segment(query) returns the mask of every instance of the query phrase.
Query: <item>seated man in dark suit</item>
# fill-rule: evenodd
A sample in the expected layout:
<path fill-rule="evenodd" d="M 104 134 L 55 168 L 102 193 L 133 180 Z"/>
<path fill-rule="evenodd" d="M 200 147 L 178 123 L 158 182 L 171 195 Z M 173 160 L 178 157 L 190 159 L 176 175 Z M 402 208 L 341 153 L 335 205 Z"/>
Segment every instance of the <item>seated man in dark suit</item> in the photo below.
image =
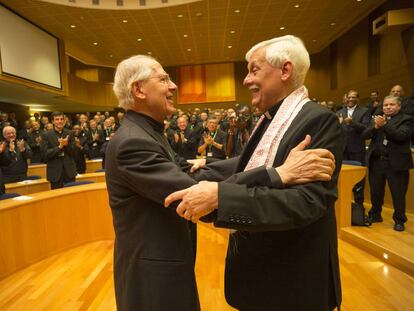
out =
<path fill-rule="evenodd" d="M 385 191 L 385 182 L 387 181 L 391 192 L 394 210 L 393 219 L 395 223 L 394 230 L 399 231 L 405 231 L 404 223 L 408 220 L 405 213 L 406 207 L 405 197 L 407 192 L 409 180 L 409 169 L 413 169 L 413 163 L 411 155 L 410 144 L 411 135 L 414 133 L 414 118 L 401 112 L 401 102 L 399 97 L 392 96 L 388 96 L 384 98 L 383 107 L 383 111 L 384 115 L 375 115 L 372 125 L 367 129 L 362 134 L 365 139 L 371 139 L 368 151 L 367 160 L 369 168 L 369 177 L 372 207 L 369 212 L 369 217 L 372 222 L 383 222 L 381 214 Z"/>
<path fill-rule="evenodd" d="M 2 197 L 5 193 L 5 188 L 3 178 L 2 168 L 5 167 L 7 167 L 12 161 L 9 154 L 7 153 L 6 152 L 6 144 L 3 140 L 3 142 L 0 142 L 0 197 Z"/>
<path fill-rule="evenodd" d="M 154 58 L 138 55 L 122 61 L 118 66 L 115 74 L 114 91 L 118 99 L 120 107 L 126 111 L 124 119 L 120 127 L 108 144 L 105 167 L 107 185 L 115 232 L 114 279 L 117 308 L 124 311 L 133 310 L 147 310 L 160 311 L 169 310 L 192 311 L 199 310 L 199 305 L 194 270 L 194 237 L 187 221 L 179 217 L 173 209 L 167 209 L 163 207 L 165 197 L 171 193 L 197 183 L 186 173 L 191 171 L 191 165 L 182 158 L 176 155 L 164 136 L 164 120 L 175 112 L 173 97 L 176 87 L 162 67 Z M 305 150 L 286 158 L 285 164 L 291 161 L 295 163 L 304 158 L 316 160 L 311 174 L 306 174 L 303 165 L 298 165 L 298 169 L 289 171 L 297 180 L 300 176 L 302 182 L 321 179 L 319 172 L 332 172 L 331 154 L 326 151 L 322 154 L 315 151 Z M 260 172 L 267 174 L 267 168 L 261 167 Z M 199 160 L 195 166 L 201 165 Z"/>
<path fill-rule="evenodd" d="M 72 182 L 75 181 L 76 173 L 76 166 L 74 158 L 74 141 L 73 136 L 70 130 L 64 128 L 65 122 L 63 113 L 59 112 L 52 112 L 51 117 L 53 128 L 44 134 L 42 138 L 42 145 L 41 149 L 47 165 L 46 168 L 47 179 L 51 184 L 51 189 L 63 188 L 64 183 Z"/>
<path fill-rule="evenodd" d="M 27 177 L 27 173 L 28 167 L 27 160 L 31 158 L 32 153 L 30 148 L 28 144 L 22 139 L 16 140 L 16 129 L 10 126 L 6 126 L 3 130 L 3 136 L 6 142 L 6 152 L 12 160 L 8 166 L 2 168 L 3 174 L 3 179 L 4 183 L 9 183 L 18 182 L 23 180 Z"/>

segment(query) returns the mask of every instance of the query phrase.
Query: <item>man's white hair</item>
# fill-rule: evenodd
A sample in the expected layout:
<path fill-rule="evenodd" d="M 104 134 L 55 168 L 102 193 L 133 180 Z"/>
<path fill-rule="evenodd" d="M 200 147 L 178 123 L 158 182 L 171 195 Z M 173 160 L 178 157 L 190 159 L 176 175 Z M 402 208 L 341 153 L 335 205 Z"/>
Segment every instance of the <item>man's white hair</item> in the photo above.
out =
<path fill-rule="evenodd" d="M 117 98 L 119 103 L 119 107 L 123 108 L 126 111 L 132 109 L 134 105 L 135 101 L 131 91 L 132 89 L 132 85 L 134 82 L 146 80 L 152 76 L 153 70 L 152 64 L 153 65 L 158 62 L 154 58 L 144 55 L 136 55 L 124 60 L 118 64 L 115 74 L 114 81 L 113 90 Z"/>
<path fill-rule="evenodd" d="M 10 130 L 14 131 L 14 133 L 16 133 L 16 129 L 14 127 L 10 126 L 5 126 L 3 129 L 2 133 L 4 138 L 6 138 L 6 132 L 8 132 Z"/>
<path fill-rule="evenodd" d="M 286 61 L 290 61 L 293 65 L 292 74 L 292 83 L 295 88 L 300 87 L 304 82 L 308 70 L 310 66 L 310 61 L 309 54 L 302 40 L 299 38 L 292 35 L 287 35 L 260 42 L 252 47 L 246 54 L 246 60 L 249 61 L 253 53 L 258 49 L 265 48 L 265 55 L 266 59 L 273 67 L 280 68 Z"/>

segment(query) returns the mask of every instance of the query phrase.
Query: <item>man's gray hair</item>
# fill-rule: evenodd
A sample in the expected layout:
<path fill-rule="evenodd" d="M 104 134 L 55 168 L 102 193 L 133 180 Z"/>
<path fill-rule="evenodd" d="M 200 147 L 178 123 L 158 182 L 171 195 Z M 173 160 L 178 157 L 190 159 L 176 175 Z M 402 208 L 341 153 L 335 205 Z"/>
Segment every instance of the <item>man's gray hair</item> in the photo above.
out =
<path fill-rule="evenodd" d="M 400 107 L 401 105 L 401 98 L 396 96 L 390 95 L 385 97 L 384 96 L 384 101 L 386 100 L 390 100 L 395 101 Z"/>
<path fill-rule="evenodd" d="M 5 135 L 7 131 L 11 129 L 16 133 L 16 129 L 12 126 L 5 126 L 3 129 L 2 134 L 5 139 L 6 137 Z"/>
<path fill-rule="evenodd" d="M 152 65 L 158 62 L 155 59 L 149 56 L 143 55 L 136 55 L 124 60 L 118 64 L 115 74 L 114 81 L 113 90 L 117 98 L 119 103 L 119 107 L 123 108 L 126 111 L 132 109 L 134 105 L 135 101 L 131 91 L 132 91 L 132 85 L 134 82 L 146 80 L 152 76 L 153 70 Z"/>
<path fill-rule="evenodd" d="M 246 60 L 249 61 L 252 54 L 258 49 L 265 48 L 265 55 L 266 59 L 273 67 L 280 68 L 286 61 L 290 61 L 293 65 L 292 74 L 292 83 L 295 88 L 300 87 L 304 82 L 308 70 L 310 66 L 310 61 L 309 54 L 302 40 L 299 38 L 292 35 L 287 35 L 260 42 L 252 47 L 246 54 Z"/>

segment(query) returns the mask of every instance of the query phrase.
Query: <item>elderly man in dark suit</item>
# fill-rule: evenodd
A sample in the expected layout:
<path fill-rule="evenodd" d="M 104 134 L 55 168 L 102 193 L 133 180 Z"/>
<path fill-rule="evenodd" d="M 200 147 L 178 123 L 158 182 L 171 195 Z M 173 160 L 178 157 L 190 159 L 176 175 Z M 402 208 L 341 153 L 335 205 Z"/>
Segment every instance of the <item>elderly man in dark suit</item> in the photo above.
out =
<path fill-rule="evenodd" d="M 114 278 L 117 307 L 120 310 L 152 310 L 156 311 L 169 310 L 190 311 L 199 310 L 199 305 L 194 270 L 194 249 L 188 222 L 177 215 L 174 209 L 165 209 L 163 206 L 165 197 L 173 192 L 190 186 L 196 183 L 188 174 L 191 165 L 175 154 L 163 134 L 163 120 L 174 113 L 173 97 L 176 87 L 162 67 L 155 59 L 147 56 L 137 55 L 123 61 L 117 67 L 114 84 L 114 91 L 122 108 L 126 111 L 125 117 L 120 127 L 108 144 L 106 155 L 106 179 L 116 236 L 114 253 Z M 283 165 L 291 167 L 291 163 L 298 163 L 295 169 L 283 169 L 296 179 L 300 176 L 302 182 L 329 177 L 332 172 L 332 155 L 327 151 L 320 150 L 316 151 L 304 150 L 292 154 Z M 268 174 L 264 166 L 253 171 L 259 179 Z M 251 172 L 239 173 L 240 180 L 250 179 Z M 309 166 L 300 161 L 305 158 L 313 162 Z M 199 167 L 201 161 L 196 161 L 194 166 Z"/>
<path fill-rule="evenodd" d="M 221 171 L 221 177 L 230 177 L 222 182 L 205 181 L 188 189 L 170 195 L 166 200 L 166 206 L 178 199 L 182 200 L 177 209 L 177 214 L 196 222 L 200 217 L 209 214 L 214 220 L 216 226 L 237 229 L 230 237 L 226 261 L 225 282 L 225 296 L 230 305 L 241 310 L 288 310 L 303 311 L 314 310 L 323 311 L 332 310 L 341 303 L 341 296 L 334 203 L 337 197 L 337 180 L 341 164 L 342 148 L 341 132 L 337 118 L 332 112 L 309 100 L 307 91 L 303 84 L 310 62 L 308 53 L 301 40 L 293 36 L 286 36 L 259 43 L 247 53 L 248 73 L 243 84 L 252 92 L 252 105 L 261 109 L 264 113 L 240 157 L 214 163 L 216 170 L 204 173 L 203 177 L 216 178 Z M 332 180 L 294 185 L 281 174 L 283 170 L 278 167 L 294 148 L 308 133 L 313 137 L 309 148 L 327 148 L 335 155 L 336 167 Z M 251 176 L 242 182 L 239 173 L 251 172 Z M 269 170 L 258 179 L 259 170 L 263 166 Z M 227 174 L 233 170 L 234 175 Z"/>
<path fill-rule="evenodd" d="M 75 143 L 71 131 L 65 128 L 65 121 L 63 113 L 59 112 L 53 112 L 51 115 L 52 125 L 53 123 L 53 129 L 45 133 L 42 138 L 42 143 L 41 150 L 47 165 L 46 170 L 47 179 L 51 184 L 51 189 L 63 188 L 64 183 L 72 182 L 75 181 L 76 173 L 76 166 L 74 158 Z"/>
<path fill-rule="evenodd" d="M 23 139 L 16 139 L 16 129 L 11 126 L 6 126 L 3 130 L 3 136 L 6 142 L 6 152 L 12 160 L 8 166 L 2 168 L 3 174 L 3 179 L 4 183 L 12 183 L 21 181 L 27 178 L 27 173 L 28 167 L 27 160 L 31 158 L 32 152 L 27 142 Z"/>
<path fill-rule="evenodd" d="M 363 137 L 371 140 L 367 156 L 367 161 L 369 168 L 369 180 L 370 184 L 372 208 L 369 212 L 369 217 L 372 222 L 383 222 L 381 213 L 384 200 L 385 182 L 387 181 L 391 192 L 394 210 L 393 219 L 395 223 L 394 230 L 403 232 L 405 228 L 404 224 L 407 220 L 405 212 L 406 206 L 405 197 L 407 192 L 409 180 L 409 169 L 413 168 L 413 164 L 410 147 L 410 138 L 414 131 L 414 118 L 406 114 L 401 112 L 401 98 L 393 96 L 388 96 L 384 98 L 383 107 L 383 111 L 384 115 L 375 115 L 372 125 L 363 132 Z"/>
<path fill-rule="evenodd" d="M 360 136 L 369 124 L 371 116 L 367 108 L 359 106 L 359 93 L 351 89 L 347 94 L 346 101 L 347 106 L 337 111 L 337 116 L 342 127 L 342 131 L 345 141 L 343 155 L 343 160 L 348 160 L 360 162 L 363 165 L 365 165 L 365 140 Z M 354 198 L 355 202 L 362 205 L 364 201 L 364 190 L 365 178 L 353 187 Z"/>

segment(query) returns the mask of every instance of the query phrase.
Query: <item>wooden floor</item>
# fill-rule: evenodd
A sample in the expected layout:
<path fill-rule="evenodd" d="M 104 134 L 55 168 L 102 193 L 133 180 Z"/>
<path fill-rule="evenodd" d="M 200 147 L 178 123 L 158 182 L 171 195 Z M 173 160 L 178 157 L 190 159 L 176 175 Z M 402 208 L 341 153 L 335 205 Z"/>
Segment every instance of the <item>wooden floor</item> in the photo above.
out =
<path fill-rule="evenodd" d="M 81 246 L 44 260 L 12 275 L 0 282 L 0 310 L 105 310 L 115 310 L 115 304 L 113 290 L 112 269 L 113 241 L 100 241 Z M 339 246 L 340 250 L 341 274 L 343 290 L 343 304 L 341 310 L 346 311 L 414 311 L 414 278 L 366 253 L 346 242 L 340 240 Z M 226 304 L 223 294 L 223 282 L 224 260 L 226 250 L 227 240 L 225 231 L 217 231 L 205 225 L 199 225 L 199 239 L 196 272 L 201 304 L 203 311 L 219 311 L 234 310 Z"/>
<path fill-rule="evenodd" d="M 375 223 L 369 227 L 354 226 L 341 229 L 341 235 L 342 239 L 367 251 L 368 252 L 408 273 L 412 276 L 414 276 L 414 214 L 407 213 L 408 222 L 406 224 L 406 230 L 402 232 L 398 232 L 393 230 L 394 221 L 392 219 L 393 210 L 388 208 L 384 208 L 382 214 L 384 222 L 380 223 Z M 387 259 L 382 258 L 386 253 Z"/>

